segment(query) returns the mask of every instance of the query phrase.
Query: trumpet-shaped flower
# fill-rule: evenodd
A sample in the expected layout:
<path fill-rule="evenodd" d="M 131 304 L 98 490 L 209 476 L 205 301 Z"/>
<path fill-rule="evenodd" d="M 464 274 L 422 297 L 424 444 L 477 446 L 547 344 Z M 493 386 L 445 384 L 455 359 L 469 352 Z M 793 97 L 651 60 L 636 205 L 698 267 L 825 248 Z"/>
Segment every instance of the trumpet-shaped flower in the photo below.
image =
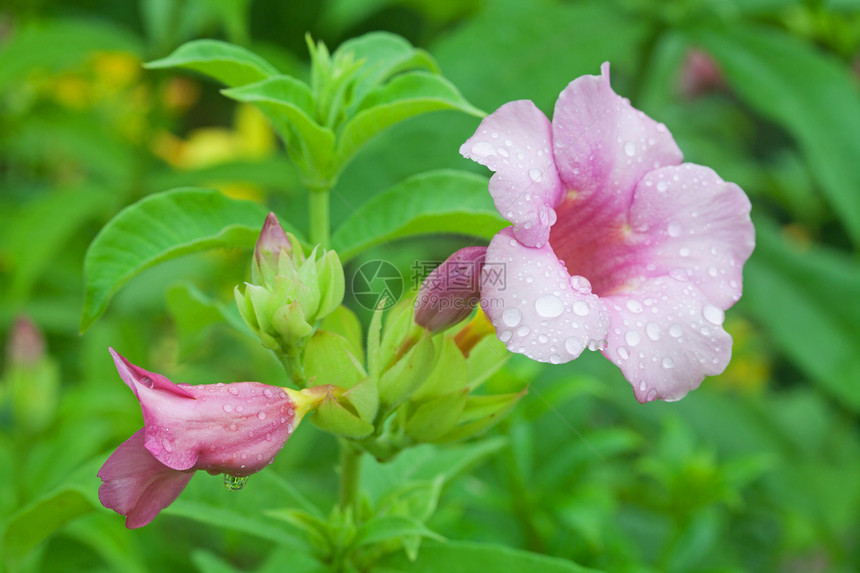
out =
<path fill-rule="evenodd" d="M 724 181 L 707 167 L 686 163 L 667 128 L 636 109 L 610 89 L 608 64 L 603 64 L 601 76 L 583 76 L 570 83 L 557 98 L 552 123 L 528 100 L 507 103 L 483 120 L 475 134 L 462 145 L 461 153 L 495 171 L 488 186 L 498 212 L 513 224 L 492 238 L 486 254 L 486 266 L 505 264 L 505 281 L 483 281 L 482 304 L 507 348 L 542 362 L 561 363 L 576 359 L 585 348 L 599 351 L 622 370 L 640 402 L 678 399 L 699 385 L 705 376 L 721 373 L 730 360 L 732 339 L 722 327 L 724 312 L 741 297 L 742 268 L 755 246 L 749 201 L 739 186 Z"/>
<path fill-rule="evenodd" d="M 140 401 L 145 426 L 117 448 L 97 473 L 103 482 L 99 490 L 99 499 L 103 505 L 127 516 L 126 527 L 133 528 L 144 526 L 178 497 L 196 470 L 204 470 L 212 474 L 224 473 L 231 476 L 243 477 L 259 471 L 271 463 L 291 434 L 303 411 L 285 389 L 254 382 L 200 385 L 175 384 L 163 376 L 137 367 L 112 349 L 111 353 L 120 376 Z"/>

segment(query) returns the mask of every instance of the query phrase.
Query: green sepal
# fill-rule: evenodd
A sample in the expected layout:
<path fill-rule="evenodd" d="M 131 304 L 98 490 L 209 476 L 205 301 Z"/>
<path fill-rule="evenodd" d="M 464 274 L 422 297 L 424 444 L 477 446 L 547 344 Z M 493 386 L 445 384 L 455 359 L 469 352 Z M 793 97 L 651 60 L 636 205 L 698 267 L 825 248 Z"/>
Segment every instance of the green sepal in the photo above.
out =
<path fill-rule="evenodd" d="M 359 359 L 354 353 L 354 348 L 350 341 L 336 333 L 318 329 L 309 340 L 305 348 L 303 364 L 305 375 L 308 380 L 316 380 L 311 383 L 316 385 L 327 384 L 333 384 L 345 388 L 350 388 L 366 377 L 367 375 Z"/>
<path fill-rule="evenodd" d="M 440 443 L 456 441 L 472 437 L 486 430 L 505 416 L 528 391 L 524 388 L 521 392 L 504 394 L 481 396 L 472 396 L 468 398 L 460 418 L 460 423 L 449 432 L 434 441 Z"/>
<path fill-rule="evenodd" d="M 375 428 L 372 424 L 363 420 L 355 413 L 351 412 L 341 404 L 333 395 L 329 393 L 311 418 L 314 424 L 324 431 L 347 438 L 360 439 L 370 435 Z"/>
<path fill-rule="evenodd" d="M 363 365 L 364 361 L 363 333 L 361 324 L 355 313 L 346 306 L 341 305 L 335 309 L 322 320 L 319 328 L 342 336 L 350 342 L 350 351 Z"/>
<path fill-rule="evenodd" d="M 395 354 L 404 342 L 411 330 L 419 331 L 412 318 L 414 314 L 411 297 L 399 302 L 389 310 L 385 318 L 380 347 L 380 356 L 383 368 L 390 367 Z"/>
<path fill-rule="evenodd" d="M 419 442 L 433 442 L 452 431 L 460 419 L 467 401 L 469 389 L 465 388 L 446 395 L 438 396 L 419 405 L 407 420 L 405 429 L 406 435 Z"/>
<path fill-rule="evenodd" d="M 343 267 L 336 252 L 328 250 L 316 262 L 316 270 L 320 288 L 320 294 L 319 307 L 317 311 L 317 320 L 328 315 L 341 305 L 345 292 L 345 280 Z"/>
<path fill-rule="evenodd" d="M 439 344 L 439 355 L 432 370 L 424 384 L 413 393 L 410 399 L 414 401 L 419 401 L 438 396 L 442 396 L 461 389 L 467 385 L 467 361 L 451 336 L 443 336 L 438 338 Z"/>
<path fill-rule="evenodd" d="M 405 400 L 424 383 L 433 367 L 436 356 L 436 352 L 430 335 L 425 331 L 410 350 L 390 367 L 382 373 L 379 382 L 380 401 L 386 408 L 394 408 Z"/>
<path fill-rule="evenodd" d="M 498 370 L 503 367 L 511 355 L 502 342 L 495 335 L 489 335 L 481 339 L 471 350 L 465 361 L 467 383 L 469 387 L 473 389 L 479 386 Z"/>
<path fill-rule="evenodd" d="M 342 399 L 349 403 L 356 412 L 361 420 L 369 423 L 373 423 L 379 408 L 379 392 L 378 387 L 374 380 L 370 378 L 366 378 L 353 386 L 343 394 Z"/>

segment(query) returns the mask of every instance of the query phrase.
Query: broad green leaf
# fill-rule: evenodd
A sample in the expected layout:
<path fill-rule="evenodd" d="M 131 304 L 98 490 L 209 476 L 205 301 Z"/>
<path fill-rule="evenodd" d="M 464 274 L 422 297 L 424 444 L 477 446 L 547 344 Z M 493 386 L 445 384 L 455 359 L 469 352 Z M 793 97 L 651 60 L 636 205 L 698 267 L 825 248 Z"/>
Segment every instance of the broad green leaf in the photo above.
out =
<path fill-rule="evenodd" d="M 84 262 L 85 284 L 85 300 L 80 330 L 88 328 L 105 309 L 110 298 L 127 281 L 142 271 L 164 261 L 194 252 L 216 248 L 253 247 L 267 213 L 267 209 L 256 203 L 231 199 L 214 190 L 188 188 L 169 191 L 149 196 L 121 211 L 103 228 L 90 245 Z"/>
<path fill-rule="evenodd" d="M 128 31 L 108 24 L 101 20 L 70 20 L 55 20 L 39 25 L 28 25 L 16 30 L 11 39 L 4 43 L 0 52 L 0 90 L 19 80 L 33 70 L 44 69 L 55 71 L 77 64 L 95 52 L 118 51 L 138 54 L 142 52 L 141 42 Z"/>
<path fill-rule="evenodd" d="M 364 97 L 376 87 L 384 82 L 394 74 L 411 69 L 422 69 L 432 72 L 438 73 L 438 67 L 431 57 L 423 50 L 414 48 L 408 41 L 398 35 L 387 32 L 371 32 L 344 42 L 335 50 L 333 57 L 339 58 L 352 57 L 354 61 L 364 62 L 352 91 L 352 108 L 354 109 L 363 104 Z"/>
<path fill-rule="evenodd" d="M 280 155 L 259 160 L 241 160 L 193 169 L 185 169 L 181 170 L 167 169 L 152 174 L 143 182 L 150 193 L 162 190 L 187 186 L 204 185 L 216 186 L 225 183 L 247 183 L 277 190 L 282 193 L 293 195 L 298 191 L 298 179 L 296 169 L 290 161 Z"/>
<path fill-rule="evenodd" d="M 184 517 L 189 519 L 216 527 L 234 530 L 285 545 L 294 546 L 302 546 L 301 540 L 275 526 L 277 522 L 198 502 L 190 501 L 180 498 L 162 511 L 162 514 Z"/>
<path fill-rule="evenodd" d="M 223 90 L 224 95 L 236 100 L 257 105 L 272 122 L 274 127 L 283 139 L 294 160 L 300 163 L 300 167 L 326 182 L 332 175 L 331 162 L 335 141 L 335 136 L 331 129 L 322 126 L 315 121 L 315 104 L 309 87 L 302 82 L 289 76 L 276 76 L 254 83 L 235 88 Z M 302 158 L 311 164 L 302 164 Z"/>
<path fill-rule="evenodd" d="M 826 56 L 809 44 L 771 28 L 734 24 L 729 28 L 700 27 L 692 32 L 692 37 L 714 56 L 733 89 L 761 114 L 783 126 L 796 138 L 836 215 L 842 222 L 856 245 L 860 243 L 860 172 L 856 167 L 860 153 L 860 91 L 848 68 L 844 64 Z"/>
<path fill-rule="evenodd" d="M 250 333 L 238 313 L 234 304 L 226 305 L 209 297 L 197 288 L 192 282 L 180 282 L 168 287 L 166 294 L 167 305 L 175 323 L 179 345 L 180 358 L 186 357 L 201 345 L 208 330 L 215 325 L 226 323 L 240 331 Z"/>
<path fill-rule="evenodd" d="M 429 112 L 441 110 L 458 110 L 480 118 L 485 114 L 467 102 L 453 85 L 443 77 L 425 72 L 411 72 L 396 77 L 387 84 L 368 95 L 358 113 L 345 124 L 338 138 L 336 161 L 339 166 L 345 165 L 364 144 L 373 137 L 390 126 L 409 118 Z"/>
<path fill-rule="evenodd" d="M 201 573 L 242 573 L 242 570 L 238 569 L 228 562 L 222 559 L 212 552 L 201 549 L 196 549 L 191 552 L 191 560 L 194 564 L 197 570 Z"/>
<path fill-rule="evenodd" d="M 786 356 L 845 406 L 860 413 L 860 387 L 854 381 L 860 380 L 860 356 L 857 352 L 856 328 L 860 321 L 860 274 L 856 260 L 822 247 L 803 251 L 779 234 L 772 223 L 758 219 L 756 252 L 745 270 L 744 298 L 742 303 L 769 331 L 772 338 L 783 350 Z"/>
<path fill-rule="evenodd" d="M 510 548 L 506 546 L 471 542 L 457 541 L 447 542 L 427 541 L 423 545 L 416 561 L 411 564 L 406 556 L 398 554 L 391 555 L 379 561 L 375 571 L 382 573 L 390 573 L 407 570 L 414 573 L 485 573 L 489 571 L 508 571 L 520 573 L 582 573 L 595 572 L 567 560 Z"/>
<path fill-rule="evenodd" d="M 82 488 L 77 487 L 62 487 L 24 508 L 11 517 L 6 528 L 3 542 L 4 552 L 12 559 L 20 559 L 58 529 L 75 518 L 93 511 L 95 507 L 91 498 Z"/>
<path fill-rule="evenodd" d="M 487 240 L 507 225 L 494 208 L 487 189 L 487 178 L 478 175 L 451 170 L 441 170 L 421 174 L 410 178 L 379 194 L 363 205 L 338 227 L 332 237 L 332 244 L 344 263 L 366 249 L 399 238 L 430 233 L 460 233 Z"/>
<path fill-rule="evenodd" d="M 359 528 L 354 543 L 357 547 L 373 544 L 414 535 L 440 541 L 445 540 L 442 536 L 432 531 L 420 521 L 414 518 L 402 515 L 389 515 L 374 519 L 366 523 Z"/>
<path fill-rule="evenodd" d="M 112 203 L 112 196 L 100 189 L 82 188 L 52 192 L 27 203 L 17 210 L 17 214 L 6 228 L 3 235 L 4 248 L 8 249 L 14 270 L 11 281 L 11 298 L 24 297 L 41 274 L 48 270 L 53 259 L 63 252 L 67 240 L 86 222 L 107 208 Z M 34 241 L 34 236 L 38 236 L 38 240 Z"/>
<path fill-rule="evenodd" d="M 66 525 L 62 531 L 63 537 L 69 537 L 89 546 L 111 570 L 127 573 L 147 573 L 148 569 L 141 546 L 135 542 L 135 538 L 129 534 L 129 530 L 119 525 L 121 518 L 112 512 L 102 511 L 85 516 Z"/>
<path fill-rule="evenodd" d="M 259 56 L 241 47 L 217 40 L 201 39 L 185 43 L 167 57 L 144 64 L 144 68 L 159 69 L 179 67 L 194 70 L 209 76 L 231 87 L 240 86 L 261 81 L 280 73 L 276 68 Z"/>

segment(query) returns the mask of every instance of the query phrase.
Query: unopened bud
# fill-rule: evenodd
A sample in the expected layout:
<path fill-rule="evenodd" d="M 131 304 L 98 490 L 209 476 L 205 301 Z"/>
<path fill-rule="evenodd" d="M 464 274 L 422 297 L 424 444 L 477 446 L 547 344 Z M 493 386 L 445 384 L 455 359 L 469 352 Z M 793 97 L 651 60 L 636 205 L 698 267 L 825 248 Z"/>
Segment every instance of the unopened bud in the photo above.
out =
<path fill-rule="evenodd" d="M 423 283 L 416 298 L 414 319 L 417 324 L 434 333 L 448 328 L 464 320 L 480 301 L 480 280 L 487 247 L 467 247 L 457 251 L 430 273 Z"/>

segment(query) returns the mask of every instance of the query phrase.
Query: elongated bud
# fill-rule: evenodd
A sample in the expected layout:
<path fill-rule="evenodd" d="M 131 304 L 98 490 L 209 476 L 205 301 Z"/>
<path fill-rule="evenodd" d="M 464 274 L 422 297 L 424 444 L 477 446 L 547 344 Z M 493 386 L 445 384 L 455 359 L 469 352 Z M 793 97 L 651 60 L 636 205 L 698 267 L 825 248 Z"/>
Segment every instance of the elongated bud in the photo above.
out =
<path fill-rule="evenodd" d="M 446 329 L 464 320 L 480 301 L 480 279 L 487 247 L 467 247 L 457 251 L 428 275 L 421 287 L 415 303 L 415 323 L 434 333 Z"/>

